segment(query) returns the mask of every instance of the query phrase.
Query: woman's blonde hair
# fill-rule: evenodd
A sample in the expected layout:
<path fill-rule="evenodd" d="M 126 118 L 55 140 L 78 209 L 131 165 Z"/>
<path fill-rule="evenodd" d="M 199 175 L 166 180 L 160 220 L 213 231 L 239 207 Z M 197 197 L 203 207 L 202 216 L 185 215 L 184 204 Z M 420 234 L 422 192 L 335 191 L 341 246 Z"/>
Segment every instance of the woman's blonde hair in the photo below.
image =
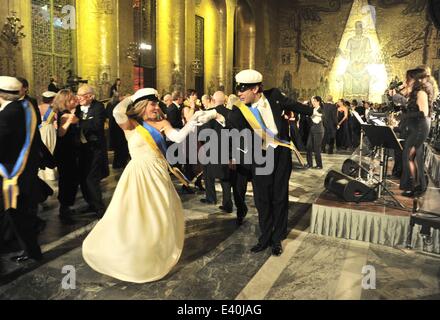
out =
<path fill-rule="evenodd" d="M 127 110 L 127 113 L 126 113 L 128 117 L 134 119 L 138 121 L 143 121 L 143 116 L 148 105 L 150 101 L 151 100 L 143 100 L 137 103 Z"/>
<path fill-rule="evenodd" d="M 58 92 L 53 101 L 52 106 L 53 106 L 56 113 L 61 112 L 67 110 L 68 105 L 73 97 L 75 96 L 71 90 L 67 89 L 63 89 Z"/>

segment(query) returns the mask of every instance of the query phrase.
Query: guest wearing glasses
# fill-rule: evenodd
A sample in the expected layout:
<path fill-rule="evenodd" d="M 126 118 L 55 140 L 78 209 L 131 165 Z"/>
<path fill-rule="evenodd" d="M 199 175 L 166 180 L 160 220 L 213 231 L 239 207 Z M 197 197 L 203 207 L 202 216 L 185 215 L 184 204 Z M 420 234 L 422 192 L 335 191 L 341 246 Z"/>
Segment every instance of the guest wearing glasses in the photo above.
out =
<path fill-rule="evenodd" d="M 79 102 L 75 114 L 79 120 L 78 124 L 80 131 L 80 154 L 79 158 L 80 180 L 80 186 L 85 200 L 89 206 L 81 212 L 83 213 L 90 212 L 95 212 L 100 219 L 106 210 L 102 198 L 102 194 L 100 186 L 100 181 L 109 175 L 106 141 L 104 133 L 104 124 L 106 117 L 106 112 L 103 104 L 95 99 L 94 89 L 88 85 L 84 85 L 79 88 L 77 96 Z"/>

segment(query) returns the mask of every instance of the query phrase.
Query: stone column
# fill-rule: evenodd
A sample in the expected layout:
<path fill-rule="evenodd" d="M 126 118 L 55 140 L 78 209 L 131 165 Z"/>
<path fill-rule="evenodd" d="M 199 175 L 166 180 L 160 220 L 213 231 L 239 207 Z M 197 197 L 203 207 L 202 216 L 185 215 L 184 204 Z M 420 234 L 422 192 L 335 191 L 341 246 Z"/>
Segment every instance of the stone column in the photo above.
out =
<path fill-rule="evenodd" d="M 77 37 L 78 75 L 83 78 L 88 80 L 91 85 L 95 87 L 98 99 L 104 99 L 108 97 L 111 84 L 117 76 L 118 57 L 117 50 L 118 46 L 117 39 L 118 35 L 117 26 L 117 20 L 118 0 L 77 0 L 77 12 L 78 30 Z"/>
<path fill-rule="evenodd" d="M 165 91 L 185 90 L 185 12 L 185 1 L 175 0 L 161 0 L 157 2 L 157 64 L 158 68 L 157 73 L 157 81 L 159 94 Z"/>
<path fill-rule="evenodd" d="M 127 58 L 127 50 L 129 46 L 130 42 L 134 42 L 134 35 L 133 12 L 133 8 L 132 1 L 122 0 L 118 0 L 119 5 L 118 10 L 118 66 L 119 64 L 117 77 L 121 78 L 122 84 L 122 94 L 132 93 L 134 84 L 133 73 L 133 64 L 131 60 Z"/>

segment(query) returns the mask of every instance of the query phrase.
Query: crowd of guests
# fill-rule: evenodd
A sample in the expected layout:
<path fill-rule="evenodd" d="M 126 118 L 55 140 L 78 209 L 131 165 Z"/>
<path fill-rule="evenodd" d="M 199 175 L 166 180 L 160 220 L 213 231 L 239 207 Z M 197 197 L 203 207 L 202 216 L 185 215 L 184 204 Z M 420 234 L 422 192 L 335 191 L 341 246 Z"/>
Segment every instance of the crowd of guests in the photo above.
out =
<path fill-rule="evenodd" d="M 0 208 L 0 211 L 14 210 L 20 214 L 3 214 L 0 225 L 3 244 L 14 237 L 19 239 L 25 254 L 14 259 L 18 261 L 41 258 L 41 253 L 36 240 L 37 234 L 45 228 L 45 222 L 38 218 L 38 205 L 46 200 L 54 191 L 44 182 L 49 180 L 58 181 L 59 218 L 65 224 L 74 224 L 76 194 L 79 187 L 88 206 L 81 209 L 81 213 L 94 212 L 99 219 L 106 213 L 99 182 L 109 175 L 108 148 L 114 151 L 112 168 L 123 169 L 130 160 L 126 136 L 113 116 L 114 109 L 125 97 L 121 92 L 121 80 L 117 79 L 111 89 L 110 100 L 106 106 L 96 99 L 94 88 L 86 84 L 81 86 L 76 93 L 68 89 L 59 89 L 55 79 L 51 79 L 47 92 L 42 93 L 39 105 L 36 99 L 28 96 L 29 84 L 24 78 L 0 77 L 0 152 L 0 162 L 3 168 L 1 179 L 14 187 L 18 186 L 20 191 L 16 206 L 11 196 L 11 206 Z M 365 122 L 371 112 L 381 112 L 385 105 L 373 104 L 367 101 L 348 101 L 341 99 L 335 103 L 330 95 L 324 100 L 317 95 L 300 104 L 309 107 L 311 111 L 297 113 L 293 111 L 283 112 L 282 120 L 286 123 L 290 137 L 298 150 L 307 152 L 307 168 L 323 169 L 322 153 L 334 154 L 334 150 L 353 150 L 360 145 L 361 125 L 354 113 L 357 113 Z M 389 95 L 407 102 L 406 114 L 400 125 L 402 136 L 407 140 L 402 157 L 402 188 L 406 196 L 413 196 L 415 192 L 426 190 L 427 183 L 423 172 L 423 143 L 426 139 L 436 84 L 426 67 L 408 71 L 406 84 Z M 242 224 L 248 209 L 244 200 L 248 182 L 253 178 L 248 174 L 241 174 L 232 160 L 229 164 L 221 164 L 221 146 L 219 146 L 217 164 L 185 164 L 176 166 L 186 179 L 207 196 L 200 201 L 206 204 L 217 204 L 216 179 L 220 182 L 222 190 L 222 212 L 233 213 L 234 203 L 237 210 L 237 224 Z M 213 110 L 227 119 L 232 107 L 233 95 L 228 96 L 220 90 L 213 95 L 203 95 L 199 101 L 196 90 L 188 90 L 185 95 L 177 91 L 164 95 L 159 102 L 158 118 L 165 119 L 176 129 L 183 129 L 199 110 Z M 219 136 L 226 125 L 217 119 L 213 119 L 197 129 L 209 128 Z M 24 167 L 15 179 L 7 174 L 20 166 L 15 161 L 21 155 Z M 181 194 L 194 194 L 195 190 L 186 183 L 181 186 Z M 205 141 L 198 141 L 199 149 L 215 137 L 207 137 Z M 0 201 L 3 206 L 8 193 L 3 191 Z M 29 125 L 32 113 L 35 117 L 35 128 Z M 104 131 L 108 120 L 109 141 Z M 186 163 L 192 154 L 185 152 Z M 167 141 L 166 149 L 176 142 Z M 184 141 L 188 148 L 190 141 L 188 136 Z M 27 150 L 20 149 L 28 141 Z"/>

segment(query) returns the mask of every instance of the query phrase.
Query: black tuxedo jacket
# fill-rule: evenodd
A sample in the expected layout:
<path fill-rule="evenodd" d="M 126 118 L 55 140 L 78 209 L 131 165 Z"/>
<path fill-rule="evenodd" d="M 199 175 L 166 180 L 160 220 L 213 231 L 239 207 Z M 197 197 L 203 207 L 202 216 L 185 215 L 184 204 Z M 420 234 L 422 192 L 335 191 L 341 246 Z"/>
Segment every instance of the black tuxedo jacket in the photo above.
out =
<path fill-rule="evenodd" d="M 88 143 L 95 142 L 101 144 L 105 143 L 105 139 L 104 126 L 106 117 L 106 113 L 104 105 L 100 101 L 93 100 L 86 115 L 81 110 L 81 106 L 78 106 L 76 110 L 75 115 L 80 119 L 79 123 L 79 127 L 82 131 Z"/>
<path fill-rule="evenodd" d="M 26 138 L 26 120 L 25 113 L 20 101 L 16 101 L 7 105 L 4 110 L 0 112 L 0 161 L 11 174 L 13 167 L 18 158 Z M 41 161 L 40 156 L 40 147 L 41 139 L 38 134 L 40 130 L 36 127 L 33 141 L 30 150 L 26 166 L 18 181 L 20 190 L 20 194 L 31 197 L 35 193 L 37 186 L 36 182 L 37 180 L 38 169 Z M 39 114 L 35 115 L 38 119 Z M 0 176 L 0 183 L 2 179 Z"/>
<path fill-rule="evenodd" d="M 270 90 L 264 91 L 264 95 L 269 101 L 274 119 L 278 132 L 277 138 L 286 141 L 291 141 L 289 133 L 289 128 L 288 121 L 285 121 L 284 114 L 289 111 L 306 115 L 313 115 L 313 109 L 287 97 L 278 89 L 275 88 Z M 227 118 L 227 126 L 230 128 L 234 128 L 239 130 L 248 129 L 252 130 L 250 126 L 238 108 L 234 106 Z M 240 149 L 243 157 L 243 151 L 253 152 L 253 144 L 250 140 L 246 142 L 241 138 Z M 246 169 L 251 169 L 254 165 L 245 165 Z M 243 164 L 244 158 L 240 157 L 241 164 Z"/>
<path fill-rule="evenodd" d="M 182 119 L 181 108 L 178 108 L 173 102 L 167 109 L 166 116 L 167 114 L 167 119 L 170 123 L 172 127 L 176 129 L 180 129 L 183 128 L 183 123 Z"/>
<path fill-rule="evenodd" d="M 337 107 L 333 104 L 329 103 L 325 103 L 323 107 L 323 124 L 327 132 L 336 133 L 337 129 L 338 122 Z"/>
<path fill-rule="evenodd" d="M 97 155 L 95 159 L 99 161 L 99 165 L 102 169 L 101 179 L 109 175 L 107 147 L 107 144 L 105 136 L 104 126 L 106 118 L 106 111 L 104 106 L 100 101 L 93 100 L 86 115 L 81 110 L 81 106 L 77 107 L 75 114 L 80 120 L 78 125 L 80 130 L 83 133 L 87 143 Z"/>
<path fill-rule="evenodd" d="M 206 155 L 217 162 L 216 164 L 208 164 L 212 170 L 211 171 L 215 178 L 224 179 L 229 179 L 229 164 L 222 164 L 222 147 L 227 148 L 227 153 L 228 151 L 230 156 L 231 152 L 231 139 L 229 139 L 227 147 L 222 145 L 222 130 L 227 130 L 227 128 L 222 126 L 220 123 L 215 120 L 212 120 L 207 123 L 201 127 L 199 132 L 205 129 L 211 129 L 213 134 L 215 134 L 218 142 L 218 148 L 214 151 L 213 145 L 209 150 Z M 215 109 L 218 113 L 223 115 L 226 119 L 231 111 L 222 105 L 215 107 Z M 206 142 L 208 142 L 212 139 L 211 135 L 207 137 Z M 216 152 L 216 156 L 212 155 L 211 152 Z M 230 158 L 227 154 L 227 159 L 231 159 Z"/>

